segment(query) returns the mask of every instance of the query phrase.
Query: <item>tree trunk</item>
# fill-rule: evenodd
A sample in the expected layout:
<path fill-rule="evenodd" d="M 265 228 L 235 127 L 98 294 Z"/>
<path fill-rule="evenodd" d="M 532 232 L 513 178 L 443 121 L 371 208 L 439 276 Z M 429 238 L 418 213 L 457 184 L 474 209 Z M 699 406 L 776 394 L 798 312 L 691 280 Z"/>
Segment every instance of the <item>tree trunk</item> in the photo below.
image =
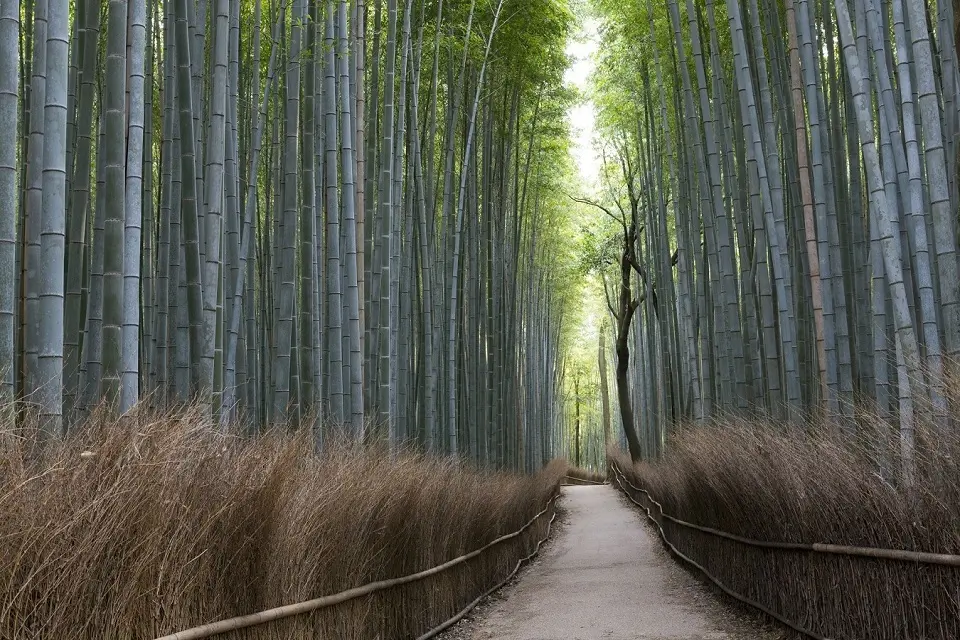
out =
<path fill-rule="evenodd" d="M 603 324 L 600 329 L 599 340 L 598 363 L 602 409 L 602 422 L 605 448 L 610 445 L 611 427 L 610 405 L 609 396 L 607 363 L 606 356 L 605 333 L 605 327 Z"/>
<path fill-rule="evenodd" d="M 69 11 L 68 0 L 50 0 L 48 7 L 47 50 L 46 62 L 47 76 L 44 116 L 44 146 L 43 157 L 39 300 L 40 342 L 38 354 L 38 369 L 40 385 L 40 418 L 42 428 L 48 433 L 62 433 L 63 365 L 64 338 L 63 331 L 65 239 L 66 221 L 66 134 L 67 110 Z"/>
<path fill-rule="evenodd" d="M 13 399 L 14 390 L 15 348 L 15 313 L 16 245 L 18 208 L 17 177 L 17 140 L 19 133 L 18 117 L 19 71 L 18 67 L 20 31 L 20 0 L 0 0 L 0 400 L 7 402 Z"/>
<path fill-rule="evenodd" d="M 581 400 L 580 393 L 579 374 L 574 379 L 574 385 L 575 421 L 575 450 L 574 463 L 577 468 L 581 468 L 581 413 L 580 408 Z"/>
<path fill-rule="evenodd" d="M 139 398 L 140 391 L 141 269 L 141 249 L 143 202 L 144 115 L 144 79 L 146 43 L 146 0 L 131 0 L 129 4 L 129 34 L 130 38 L 129 83 L 130 108 L 127 141 L 123 251 L 123 303 L 121 337 L 121 358 L 120 411 L 125 412 L 132 408 Z"/>
<path fill-rule="evenodd" d="M 621 422 L 628 445 L 628 449 L 632 461 L 637 462 L 642 459 L 642 451 L 639 439 L 637 434 L 629 383 L 629 368 L 630 352 L 629 343 L 631 322 L 640 301 L 632 299 L 631 286 L 632 271 L 630 261 L 636 241 L 636 227 L 632 226 L 625 232 L 623 253 L 620 266 L 621 277 L 619 303 L 617 316 L 616 361 L 616 378 L 618 402 L 621 416 Z"/>

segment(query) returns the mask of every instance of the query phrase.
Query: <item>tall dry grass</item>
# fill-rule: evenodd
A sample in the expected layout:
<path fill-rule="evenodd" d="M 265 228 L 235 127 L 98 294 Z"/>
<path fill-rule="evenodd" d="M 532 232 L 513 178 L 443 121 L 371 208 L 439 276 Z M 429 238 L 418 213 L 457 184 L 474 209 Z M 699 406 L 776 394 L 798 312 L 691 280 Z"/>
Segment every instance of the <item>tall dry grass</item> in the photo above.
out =
<path fill-rule="evenodd" d="M 632 483 L 647 489 L 668 514 L 696 524 L 763 541 L 821 543 L 960 555 L 960 435 L 921 424 L 916 459 L 916 481 L 911 487 L 894 480 L 899 444 L 897 434 L 882 430 L 882 422 L 865 415 L 855 436 L 819 427 L 802 431 L 764 422 L 720 421 L 704 428 L 680 430 L 669 442 L 661 462 L 632 466 L 622 451 L 611 454 Z M 664 520 L 664 531 L 673 544 L 732 589 L 823 637 L 853 640 L 931 640 L 960 638 L 960 568 L 796 551 L 771 551 L 726 540 Z"/>
<path fill-rule="evenodd" d="M 567 469 L 565 482 L 569 484 L 586 484 L 586 485 L 602 483 L 606 482 L 606 475 L 588 469 L 571 466 Z"/>
<path fill-rule="evenodd" d="M 277 432 L 252 440 L 221 434 L 193 411 L 159 415 L 138 414 L 121 422 L 97 418 L 63 442 L 40 447 L 33 432 L 0 427 L 0 639 L 115 639 L 150 638 L 205 623 L 332 594 L 373 581 L 406 575 L 440 564 L 521 527 L 546 504 L 565 472 L 565 464 L 557 461 L 535 477 L 480 472 L 455 463 L 411 455 L 395 457 L 342 444 L 315 456 L 310 437 Z M 318 612 L 220 636 L 226 638 L 344 639 L 411 638 L 442 622 L 511 570 L 544 534 L 548 518 L 542 518 L 523 535 L 445 573 Z"/>

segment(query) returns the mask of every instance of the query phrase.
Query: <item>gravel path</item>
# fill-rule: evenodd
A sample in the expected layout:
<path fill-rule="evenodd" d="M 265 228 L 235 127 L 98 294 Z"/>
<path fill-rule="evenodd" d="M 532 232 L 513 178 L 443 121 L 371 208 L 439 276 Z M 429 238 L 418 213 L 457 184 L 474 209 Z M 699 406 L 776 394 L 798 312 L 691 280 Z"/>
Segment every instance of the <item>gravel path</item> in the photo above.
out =
<path fill-rule="evenodd" d="M 675 563 L 664 550 L 650 527 L 643 525 L 640 512 L 630 506 L 611 486 L 571 486 L 563 488 L 561 526 L 533 565 L 522 574 L 520 579 L 480 607 L 471 618 L 441 637 L 445 640 L 477 640 L 495 638 L 499 640 L 779 640 L 785 636 L 733 611 L 711 591 Z"/>

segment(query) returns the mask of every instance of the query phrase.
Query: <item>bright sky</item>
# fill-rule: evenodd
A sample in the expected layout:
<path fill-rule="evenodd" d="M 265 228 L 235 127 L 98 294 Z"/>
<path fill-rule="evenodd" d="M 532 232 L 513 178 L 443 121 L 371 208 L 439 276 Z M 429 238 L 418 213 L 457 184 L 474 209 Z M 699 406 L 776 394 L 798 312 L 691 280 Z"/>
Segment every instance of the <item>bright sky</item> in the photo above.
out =
<path fill-rule="evenodd" d="M 572 129 L 573 145 L 572 153 L 576 164 L 579 169 L 585 191 L 591 191 L 596 186 L 600 162 L 599 156 L 593 144 L 595 133 L 595 114 L 593 101 L 588 99 L 568 110 L 568 115 Z M 599 21 L 589 16 L 584 19 L 580 30 L 567 46 L 567 53 L 572 57 L 572 62 L 565 74 L 565 82 L 582 90 L 586 90 L 589 78 L 595 67 L 594 55 L 597 51 L 599 40 Z"/>

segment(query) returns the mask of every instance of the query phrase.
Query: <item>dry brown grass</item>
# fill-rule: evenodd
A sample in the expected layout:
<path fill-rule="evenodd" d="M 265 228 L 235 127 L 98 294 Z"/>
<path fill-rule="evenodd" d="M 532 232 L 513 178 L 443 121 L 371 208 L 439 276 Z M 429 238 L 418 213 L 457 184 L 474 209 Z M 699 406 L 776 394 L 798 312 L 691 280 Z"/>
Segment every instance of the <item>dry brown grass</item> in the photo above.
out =
<path fill-rule="evenodd" d="M 885 479 L 878 470 L 895 459 L 899 445 L 894 434 L 879 434 L 877 420 L 864 419 L 855 438 L 820 429 L 816 433 L 790 432 L 777 425 L 726 421 L 698 429 L 683 429 L 671 439 L 662 462 L 632 466 L 624 453 L 612 453 L 632 483 L 645 488 L 662 504 L 665 513 L 696 524 L 763 541 L 821 543 L 954 554 L 960 554 L 960 439 L 956 432 L 936 434 L 925 426 L 916 460 L 917 481 L 912 489 Z M 858 558 L 799 551 L 775 551 L 759 549 L 680 526 L 665 519 L 663 528 L 670 541 L 733 590 L 766 606 L 798 624 L 825 637 L 853 640 L 954 639 L 960 637 L 960 569 L 898 561 Z"/>
<path fill-rule="evenodd" d="M 406 575 L 440 564 L 521 527 L 549 501 L 566 469 L 559 460 L 535 477 L 480 472 L 455 463 L 410 455 L 393 458 L 356 447 L 333 446 L 316 456 L 309 437 L 275 433 L 253 440 L 222 435 L 190 411 L 157 416 L 142 414 L 120 423 L 100 418 L 62 443 L 39 448 L 31 432 L 0 428 L 0 639 L 147 639 L 203 623 L 315 598 L 378 580 Z M 345 639 L 412 638 L 446 619 L 508 572 L 542 538 L 549 518 L 542 518 L 523 535 L 441 575 L 307 615 L 220 636 L 226 638 Z"/>
<path fill-rule="evenodd" d="M 587 469 L 571 466 L 566 473 L 567 477 L 565 481 L 570 484 L 587 484 L 604 483 L 606 480 L 606 475 Z M 577 482 L 579 481 L 586 481 L 584 482 Z"/>

